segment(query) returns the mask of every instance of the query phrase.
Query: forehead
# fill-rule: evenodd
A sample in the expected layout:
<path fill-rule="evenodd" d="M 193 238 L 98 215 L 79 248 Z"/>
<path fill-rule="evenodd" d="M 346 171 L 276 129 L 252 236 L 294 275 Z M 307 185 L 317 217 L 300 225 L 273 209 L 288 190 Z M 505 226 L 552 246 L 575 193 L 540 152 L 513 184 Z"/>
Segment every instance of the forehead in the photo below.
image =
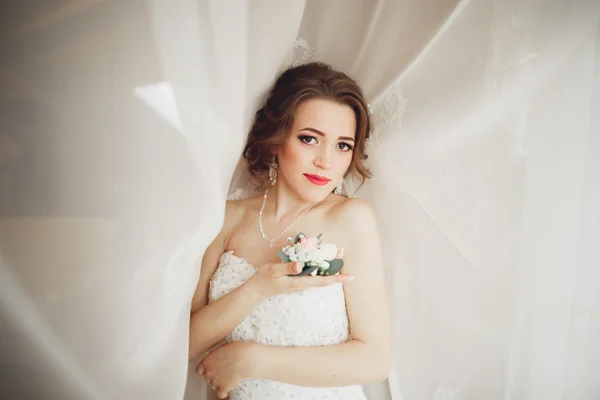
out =
<path fill-rule="evenodd" d="M 311 99 L 300 104 L 296 110 L 292 127 L 294 133 L 301 129 L 309 127 L 313 128 L 325 133 L 328 136 L 335 136 L 333 137 L 344 136 L 355 137 L 356 123 L 356 118 L 354 112 L 350 106 L 333 102 L 333 101 L 321 99 Z"/>

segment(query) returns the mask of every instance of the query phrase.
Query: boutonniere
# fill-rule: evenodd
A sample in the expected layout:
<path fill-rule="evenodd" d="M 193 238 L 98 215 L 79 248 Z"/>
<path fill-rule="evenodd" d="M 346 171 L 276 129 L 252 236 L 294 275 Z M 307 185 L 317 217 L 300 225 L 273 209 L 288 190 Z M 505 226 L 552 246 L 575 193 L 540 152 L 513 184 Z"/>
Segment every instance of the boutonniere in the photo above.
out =
<path fill-rule="evenodd" d="M 303 266 L 302 270 L 299 274 L 291 276 L 304 276 L 309 274 L 313 276 L 318 275 L 335 275 L 343 268 L 343 249 L 338 249 L 336 245 L 331 243 L 322 242 L 321 238 L 322 234 L 320 234 L 316 237 L 308 237 L 301 233 L 300 232 L 295 239 L 289 236 L 288 240 L 289 244 L 280 249 L 277 253 L 282 262 L 300 262 Z"/>

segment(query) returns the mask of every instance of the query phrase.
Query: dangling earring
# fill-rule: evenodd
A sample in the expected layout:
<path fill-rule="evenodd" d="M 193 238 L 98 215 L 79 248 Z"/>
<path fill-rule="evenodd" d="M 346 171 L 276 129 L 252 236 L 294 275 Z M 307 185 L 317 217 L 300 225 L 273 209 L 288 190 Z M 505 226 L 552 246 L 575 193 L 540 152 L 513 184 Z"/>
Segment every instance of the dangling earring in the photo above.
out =
<path fill-rule="evenodd" d="M 340 195 L 342 193 L 343 185 L 343 179 L 342 179 L 335 188 L 334 193 Z"/>
<path fill-rule="evenodd" d="M 271 165 L 269 168 L 269 177 L 271 185 L 275 185 L 278 173 L 277 170 L 278 167 L 277 162 L 275 155 L 273 155 L 273 157 Z"/>

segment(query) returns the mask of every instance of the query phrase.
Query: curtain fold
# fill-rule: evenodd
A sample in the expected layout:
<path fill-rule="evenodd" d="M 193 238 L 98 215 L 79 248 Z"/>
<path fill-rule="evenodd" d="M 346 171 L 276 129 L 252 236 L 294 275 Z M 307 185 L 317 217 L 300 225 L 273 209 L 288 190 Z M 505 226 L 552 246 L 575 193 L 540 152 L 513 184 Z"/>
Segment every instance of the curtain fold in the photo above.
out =
<path fill-rule="evenodd" d="M 370 399 L 416 400 L 507 399 L 593 399 L 599 397 L 600 323 L 599 305 L 600 225 L 600 7 L 592 0 L 528 0 L 268 1 L 139 0 L 128 2 L 100 2 L 25 36 L 16 36 L 0 45 L 0 203 L 0 314 L 2 391 L 23 396 L 53 398 L 207 399 L 210 394 L 187 360 L 190 303 L 199 277 L 201 256 L 222 225 L 226 198 L 239 198 L 253 193 L 241 154 L 252 119 L 277 75 L 289 66 L 312 61 L 324 61 L 356 78 L 370 100 L 375 131 L 367 150 L 375 178 L 355 193 L 359 182 L 347 182 L 348 194 L 368 200 L 376 212 L 382 234 L 394 330 L 394 366 L 387 382 L 366 387 Z"/>

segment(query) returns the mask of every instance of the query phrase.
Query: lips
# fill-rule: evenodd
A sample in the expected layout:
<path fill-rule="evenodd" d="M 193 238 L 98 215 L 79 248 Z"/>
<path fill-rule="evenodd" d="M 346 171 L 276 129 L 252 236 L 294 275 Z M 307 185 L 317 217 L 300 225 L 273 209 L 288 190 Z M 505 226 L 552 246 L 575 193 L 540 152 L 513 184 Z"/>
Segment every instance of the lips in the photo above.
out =
<path fill-rule="evenodd" d="M 308 174 L 304 174 L 305 177 L 312 183 L 319 186 L 323 186 L 329 183 L 330 179 L 316 175 Z"/>

